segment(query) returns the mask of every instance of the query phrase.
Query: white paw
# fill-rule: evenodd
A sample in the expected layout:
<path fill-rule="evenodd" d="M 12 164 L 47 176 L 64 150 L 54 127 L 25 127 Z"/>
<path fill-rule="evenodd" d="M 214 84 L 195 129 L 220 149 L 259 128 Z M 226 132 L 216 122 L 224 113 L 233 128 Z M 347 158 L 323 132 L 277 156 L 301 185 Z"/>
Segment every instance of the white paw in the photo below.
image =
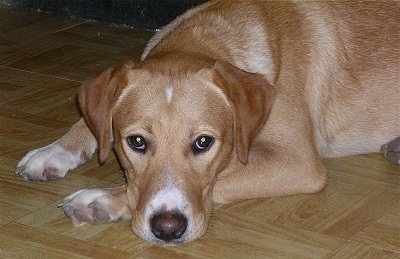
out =
<path fill-rule="evenodd" d="M 87 224 L 116 222 L 130 218 L 130 214 L 127 213 L 118 208 L 117 205 L 112 203 L 112 197 L 108 195 L 108 193 L 102 190 L 98 189 L 83 189 L 72 194 L 65 198 L 63 202 L 58 206 L 63 209 L 65 214 L 70 218 L 74 226 L 81 226 Z"/>
<path fill-rule="evenodd" d="M 60 178 L 65 176 L 68 171 L 75 168 L 79 165 L 83 163 L 87 158 L 79 154 L 75 154 L 65 149 L 60 145 L 56 142 L 47 146 L 30 151 L 17 165 L 16 173 L 26 180 L 36 181 L 39 180 L 52 180 Z"/>

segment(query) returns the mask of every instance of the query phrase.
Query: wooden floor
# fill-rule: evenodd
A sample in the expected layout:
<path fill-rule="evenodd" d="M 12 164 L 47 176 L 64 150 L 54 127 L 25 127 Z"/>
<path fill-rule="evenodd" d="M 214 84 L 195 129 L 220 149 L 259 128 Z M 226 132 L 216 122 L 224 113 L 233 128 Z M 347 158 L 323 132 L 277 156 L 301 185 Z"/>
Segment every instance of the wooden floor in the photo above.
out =
<path fill-rule="evenodd" d="M 172 258 L 198 257 L 203 258 L 263 258 L 267 257 L 298 258 L 400 258 L 400 168 L 389 163 L 378 154 L 325 160 L 325 164 L 329 170 L 329 185 L 320 194 L 244 201 L 215 207 L 207 234 L 195 242 L 180 246 L 153 246 L 134 236 L 127 222 L 74 228 L 57 206 L 62 198 L 78 189 L 120 185 L 125 180 L 115 158 L 109 159 L 104 166 L 99 166 L 96 160 L 68 175 L 63 179 L 51 182 L 25 182 L 14 174 L 16 163 L 29 150 L 49 143 L 62 136 L 79 117 L 75 97 L 76 90 L 83 79 L 128 56 L 137 60 L 152 32 L 117 27 L 80 19 L 73 19 L 46 14 L 12 9 L 0 5 L 0 258 L 34 257 L 39 258 L 75 258 L 90 257 L 121 258 L 129 257 Z"/>

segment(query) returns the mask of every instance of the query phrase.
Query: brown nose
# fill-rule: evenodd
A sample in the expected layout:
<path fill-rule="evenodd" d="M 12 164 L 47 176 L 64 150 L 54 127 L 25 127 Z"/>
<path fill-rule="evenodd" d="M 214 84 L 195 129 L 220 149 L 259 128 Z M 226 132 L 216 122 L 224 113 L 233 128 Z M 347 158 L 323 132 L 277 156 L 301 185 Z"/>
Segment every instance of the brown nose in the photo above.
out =
<path fill-rule="evenodd" d="M 154 214 L 150 221 L 151 229 L 153 233 L 158 239 L 163 240 L 167 242 L 178 239 L 183 235 L 186 230 L 188 221 L 186 217 L 181 213 L 177 211 L 165 211 Z"/>

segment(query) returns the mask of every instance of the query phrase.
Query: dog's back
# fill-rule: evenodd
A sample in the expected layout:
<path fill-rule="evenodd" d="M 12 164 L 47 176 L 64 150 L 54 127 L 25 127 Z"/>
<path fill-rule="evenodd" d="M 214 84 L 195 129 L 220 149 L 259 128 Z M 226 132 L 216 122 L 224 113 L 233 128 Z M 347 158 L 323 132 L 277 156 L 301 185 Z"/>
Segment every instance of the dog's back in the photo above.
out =
<path fill-rule="evenodd" d="M 270 83 L 277 87 L 277 99 L 291 95 L 297 98 L 303 96 L 307 107 L 314 124 L 314 139 L 321 155 L 330 157 L 362 153 L 377 152 L 381 144 L 400 135 L 399 105 L 400 99 L 399 73 L 400 61 L 400 4 L 395 2 L 364 3 L 355 1 L 349 2 L 256 1 L 216 1 L 210 2 L 181 16 L 154 36 L 144 53 L 142 59 L 166 50 L 172 50 L 198 53 L 225 60 L 246 71 L 264 74 Z M 273 109 L 268 124 L 273 126 L 274 115 L 282 116 Z M 299 103 L 292 100 L 293 109 L 298 109 Z"/>

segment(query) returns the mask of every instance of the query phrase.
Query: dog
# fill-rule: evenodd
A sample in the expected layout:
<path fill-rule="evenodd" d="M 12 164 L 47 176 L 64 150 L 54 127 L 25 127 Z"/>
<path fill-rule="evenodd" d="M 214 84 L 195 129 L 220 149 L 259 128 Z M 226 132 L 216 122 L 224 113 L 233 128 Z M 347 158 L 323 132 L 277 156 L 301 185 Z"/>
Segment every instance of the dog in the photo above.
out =
<path fill-rule="evenodd" d="M 158 244 L 178 244 L 193 241 L 205 233 L 213 203 L 225 203 L 237 200 L 319 192 L 327 185 L 327 173 L 321 158 L 381 152 L 392 162 L 400 164 L 400 125 L 399 114 L 400 72 L 400 3 L 392 1 L 362 3 L 357 1 L 331 2 L 234 0 L 228 1 L 218 0 L 205 3 L 186 12 L 154 35 L 147 45 L 139 62 L 124 61 L 83 82 L 78 91 L 78 99 L 83 116 L 66 135 L 49 145 L 30 152 L 18 163 L 16 173 L 26 180 L 51 180 L 63 177 L 71 170 L 88 161 L 98 148 L 99 162 L 105 162 L 113 145 L 126 176 L 127 184 L 116 188 L 79 190 L 66 198 L 60 205 L 74 225 L 131 220 L 132 231 L 142 239 Z"/>

